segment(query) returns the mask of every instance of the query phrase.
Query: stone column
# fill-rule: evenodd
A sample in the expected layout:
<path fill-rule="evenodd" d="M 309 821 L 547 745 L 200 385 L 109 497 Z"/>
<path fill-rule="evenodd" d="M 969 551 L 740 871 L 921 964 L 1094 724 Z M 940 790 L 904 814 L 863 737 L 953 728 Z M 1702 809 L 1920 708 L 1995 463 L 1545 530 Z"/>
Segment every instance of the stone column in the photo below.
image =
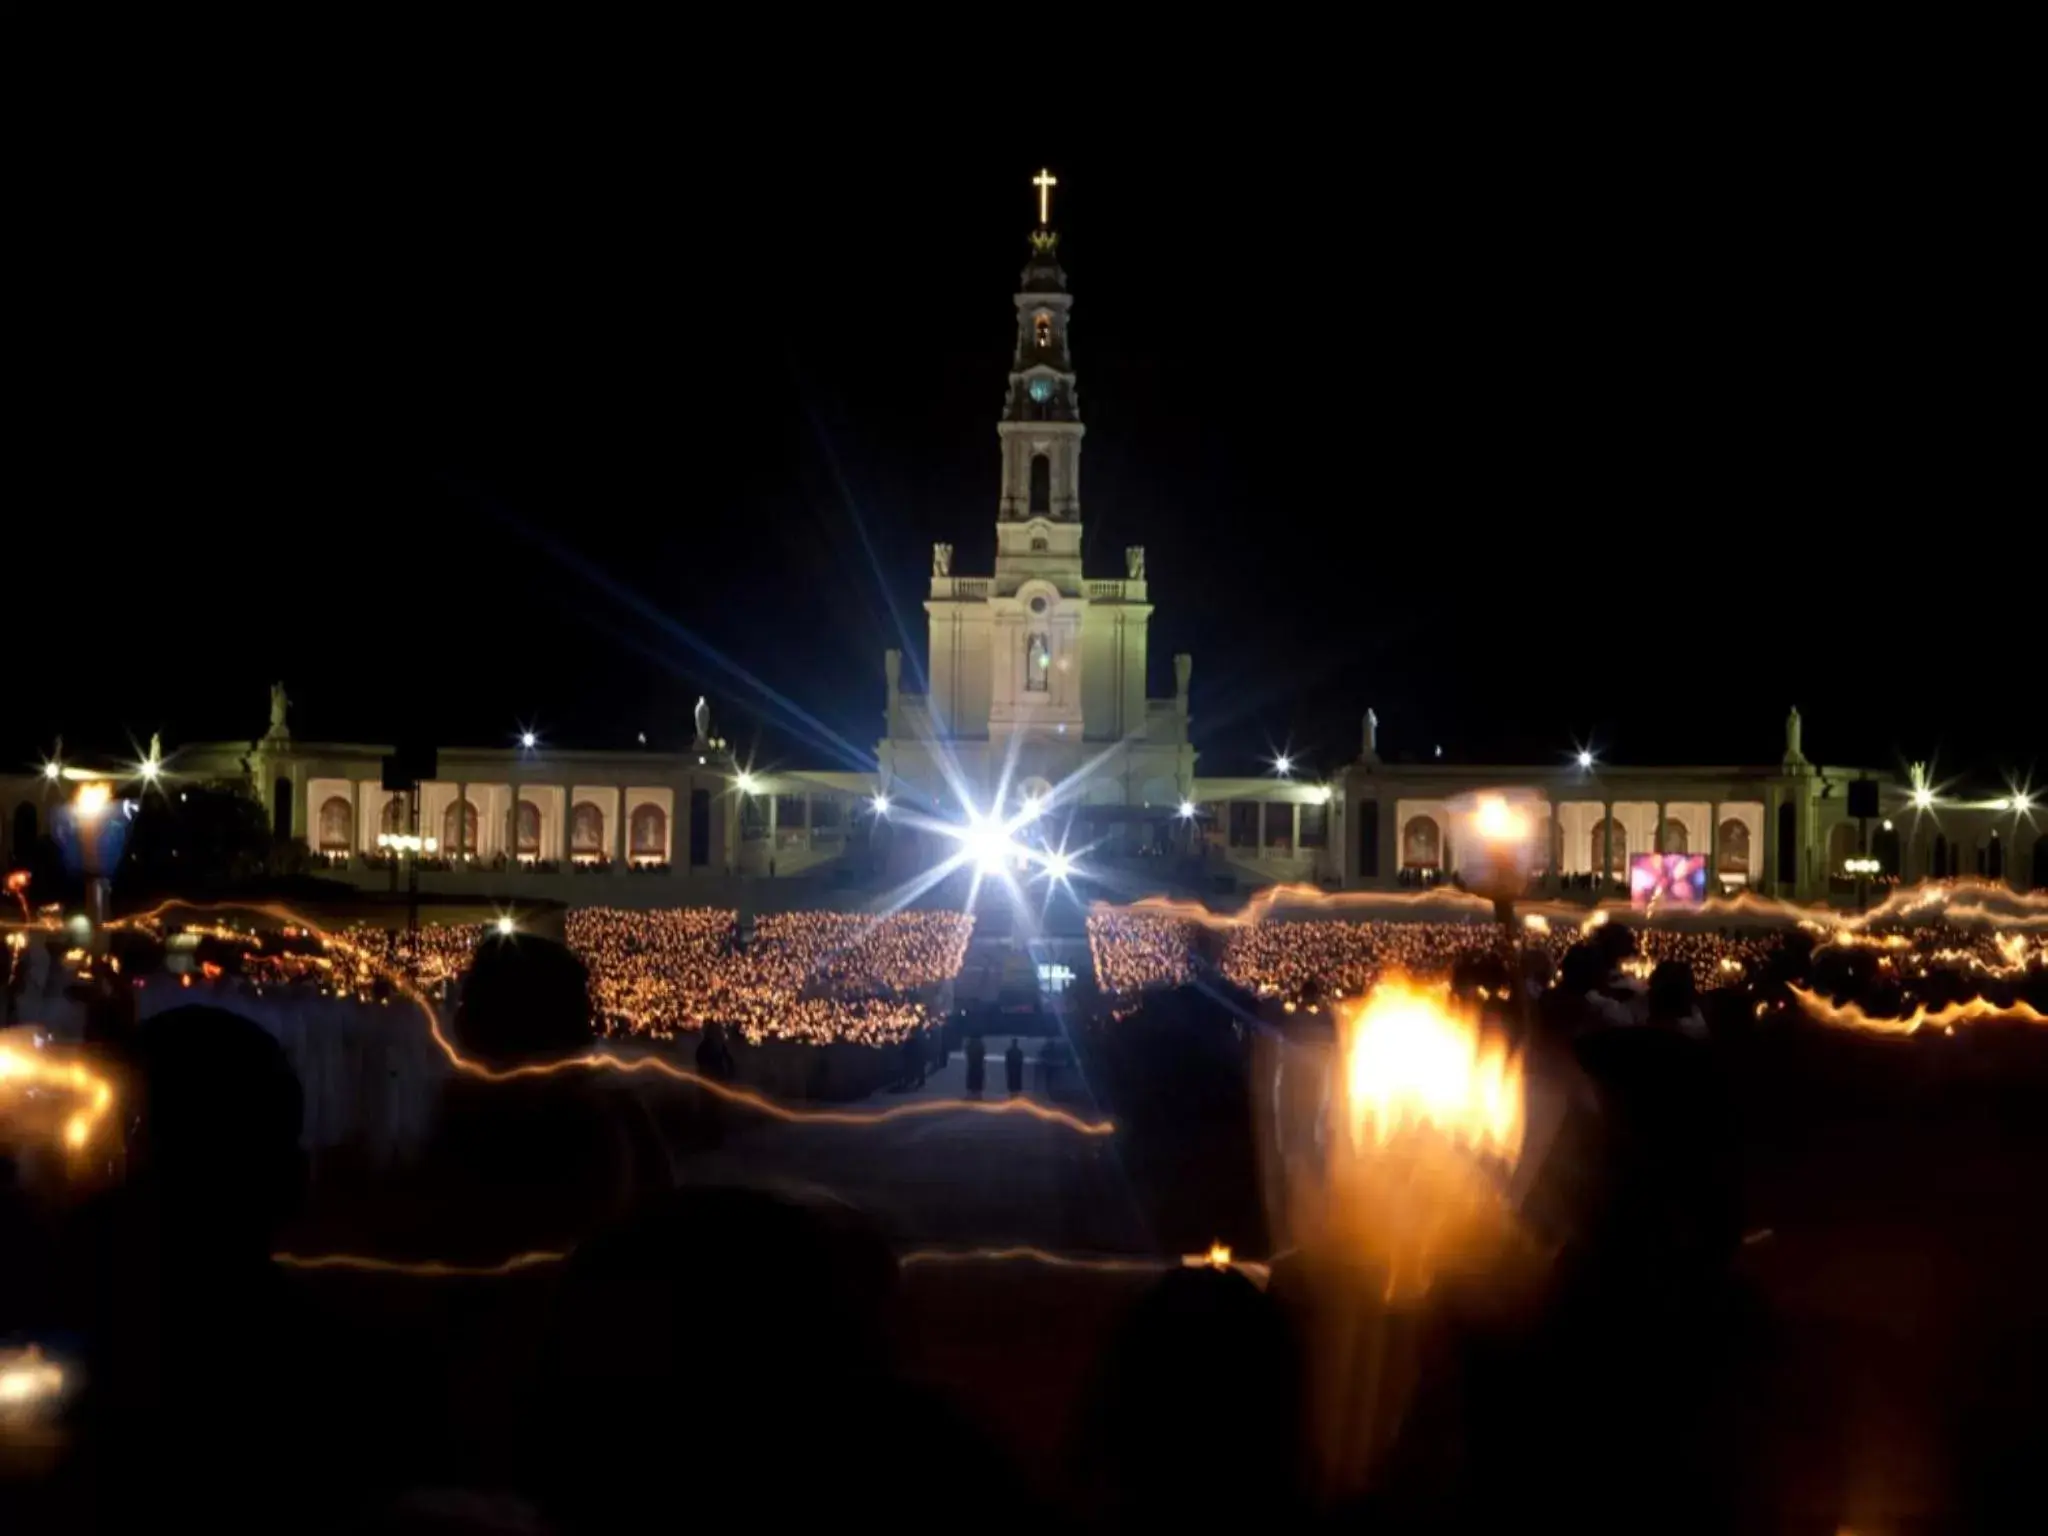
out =
<path fill-rule="evenodd" d="M 1601 869 L 1598 873 L 1598 888 L 1604 896 L 1613 866 L 1612 856 L 1614 801 L 1602 800 L 1603 809 Z"/>
<path fill-rule="evenodd" d="M 611 818 L 609 845 L 610 849 L 611 872 L 615 875 L 623 875 L 627 868 L 625 855 L 628 811 L 628 790 L 622 786 L 616 790 L 615 814 Z"/>
<path fill-rule="evenodd" d="M 778 849 L 778 797 L 771 792 L 768 792 L 767 814 L 767 849 L 768 869 L 772 873 Z"/>
<path fill-rule="evenodd" d="M 1393 888 L 1398 882 L 1401 864 L 1400 833 L 1397 798 L 1390 793 L 1382 793 L 1377 801 L 1377 814 L 1379 829 L 1379 865 L 1373 878 L 1387 888 Z"/>
<path fill-rule="evenodd" d="M 363 813 L 363 780 L 354 777 L 351 781 L 352 791 L 352 823 L 349 862 L 351 867 L 360 866 L 365 850 L 365 829 Z"/>
<path fill-rule="evenodd" d="M 570 863 L 570 820 L 573 809 L 573 785 L 560 785 L 562 811 L 559 821 L 555 842 L 558 848 L 557 856 L 559 863 L 565 867 Z"/>
<path fill-rule="evenodd" d="M 518 824 L 521 789 L 515 757 L 515 765 L 509 776 L 508 788 L 509 800 L 505 821 L 504 853 L 508 866 L 516 867 L 518 856 Z"/>
<path fill-rule="evenodd" d="M 1710 884 L 1715 886 L 1714 894 L 1718 894 L 1718 882 L 1720 875 L 1721 848 L 1720 844 L 1721 802 L 1712 800 L 1709 804 L 1710 821 L 1708 832 L 1708 861 Z"/>
<path fill-rule="evenodd" d="M 1665 851 L 1663 847 L 1663 835 L 1667 814 L 1667 803 L 1660 798 L 1655 804 L 1655 815 L 1651 832 L 1650 847 L 1648 851 L 1661 854 Z"/>
<path fill-rule="evenodd" d="M 309 825 L 309 775 L 305 766 L 295 763 L 291 770 L 294 835 L 300 844 L 309 849 L 317 849 L 318 843 L 317 829 Z"/>
<path fill-rule="evenodd" d="M 1779 800 L 1779 789 L 1774 785 L 1766 787 L 1764 799 L 1765 814 L 1761 850 L 1753 850 L 1752 866 L 1761 871 L 1762 891 L 1767 895 L 1775 897 L 1777 893 L 1777 815 Z"/>
<path fill-rule="evenodd" d="M 1300 836 L 1300 813 L 1301 807 L 1298 801 L 1291 806 L 1292 820 L 1291 835 L 1289 849 L 1290 856 L 1298 857 L 1301 851 Z"/>
<path fill-rule="evenodd" d="M 1553 799 L 1546 802 L 1549 807 L 1550 819 L 1547 831 L 1548 845 L 1547 861 L 1548 889 L 1554 892 L 1562 890 L 1564 875 L 1564 839 L 1562 819 L 1562 803 Z"/>

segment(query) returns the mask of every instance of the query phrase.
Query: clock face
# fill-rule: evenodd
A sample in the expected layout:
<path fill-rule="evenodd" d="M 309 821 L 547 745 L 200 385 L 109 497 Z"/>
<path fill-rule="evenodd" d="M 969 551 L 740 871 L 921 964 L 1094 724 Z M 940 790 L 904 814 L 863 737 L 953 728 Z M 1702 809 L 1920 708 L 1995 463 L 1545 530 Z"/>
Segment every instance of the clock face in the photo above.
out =
<path fill-rule="evenodd" d="M 1029 393 L 1033 401 L 1042 404 L 1048 402 L 1052 397 L 1054 390 L 1053 380 L 1045 376 L 1038 376 L 1030 380 Z"/>

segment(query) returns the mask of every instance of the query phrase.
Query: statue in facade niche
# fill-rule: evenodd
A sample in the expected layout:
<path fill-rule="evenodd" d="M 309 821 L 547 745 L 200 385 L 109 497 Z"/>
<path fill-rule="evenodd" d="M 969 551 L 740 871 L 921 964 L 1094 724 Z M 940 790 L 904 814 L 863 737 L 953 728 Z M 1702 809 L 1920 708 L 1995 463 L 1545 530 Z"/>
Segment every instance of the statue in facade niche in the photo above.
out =
<path fill-rule="evenodd" d="M 1143 546 L 1128 546 L 1125 551 L 1128 578 L 1132 580 L 1141 580 L 1145 578 L 1145 550 Z"/>
<path fill-rule="evenodd" d="M 693 716 L 695 731 L 695 745 L 702 747 L 710 741 L 710 709 L 706 697 L 700 695 L 694 707 Z"/>
<path fill-rule="evenodd" d="M 284 684 L 280 681 L 272 684 L 270 690 L 270 736 L 288 736 L 287 715 L 290 702 Z"/>
<path fill-rule="evenodd" d="M 933 545 L 932 574 L 936 577 L 950 577 L 953 552 L 953 544 L 940 542 Z"/>

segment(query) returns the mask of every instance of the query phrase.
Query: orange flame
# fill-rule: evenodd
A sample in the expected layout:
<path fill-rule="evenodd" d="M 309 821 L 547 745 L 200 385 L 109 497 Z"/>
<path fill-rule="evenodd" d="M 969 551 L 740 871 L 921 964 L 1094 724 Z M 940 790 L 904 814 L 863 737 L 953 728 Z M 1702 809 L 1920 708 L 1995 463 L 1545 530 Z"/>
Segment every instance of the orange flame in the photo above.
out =
<path fill-rule="evenodd" d="M 60 1133 L 64 1147 L 75 1152 L 84 1148 L 113 1103 L 114 1091 L 111 1081 L 80 1062 L 56 1060 L 44 1052 L 23 1050 L 0 1043 L 0 1093 L 10 1089 L 55 1089 L 81 1101 L 78 1107 L 64 1119 Z"/>
<path fill-rule="evenodd" d="M 1523 1086 L 1521 1065 L 1500 1040 L 1485 1037 L 1474 1017 L 1453 1010 L 1447 984 L 1423 988 L 1403 977 L 1393 977 L 1373 988 L 1359 1007 L 1340 1018 L 1344 1097 L 1353 1149 L 1384 1145 L 1406 1131 L 1427 1127 L 1468 1148 L 1513 1164 L 1520 1154 L 1523 1134 Z"/>

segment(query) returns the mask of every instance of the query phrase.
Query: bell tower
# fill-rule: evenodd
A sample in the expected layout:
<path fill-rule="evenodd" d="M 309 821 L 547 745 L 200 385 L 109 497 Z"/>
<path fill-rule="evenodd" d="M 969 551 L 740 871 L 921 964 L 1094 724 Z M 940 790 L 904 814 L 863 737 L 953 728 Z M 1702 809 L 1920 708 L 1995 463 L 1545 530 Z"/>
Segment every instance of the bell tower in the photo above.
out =
<path fill-rule="evenodd" d="M 1079 454 L 1084 431 L 1070 345 L 1071 297 L 1058 255 L 1059 235 L 1049 224 L 1050 196 L 1057 179 L 1042 170 L 1032 183 L 1039 193 L 1040 223 L 1030 234 L 1030 255 L 1014 300 L 1017 313 L 1016 341 L 998 433 L 1003 455 L 998 518 L 997 587 L 1014 591 L 1020 579 L 1036 576 L 1078 593 L 1080 550 Z"/>

